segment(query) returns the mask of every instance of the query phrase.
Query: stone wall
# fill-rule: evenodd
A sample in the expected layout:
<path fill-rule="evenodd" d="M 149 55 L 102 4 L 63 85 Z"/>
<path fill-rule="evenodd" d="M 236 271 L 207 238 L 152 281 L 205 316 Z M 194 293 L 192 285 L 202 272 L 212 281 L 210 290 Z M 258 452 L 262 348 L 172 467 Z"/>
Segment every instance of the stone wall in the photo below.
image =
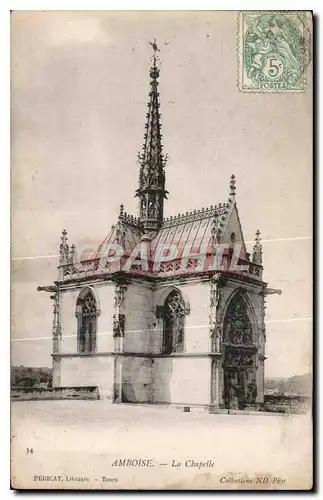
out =
<path fill-rule="evenodd" d="M 94 287 L 93 287 L 100 304 L 100 313 L 97 324 L 97 352 L 110 352 L 114 351 L 113 326 L 114 300 L 115 286 L 113 282 L 105 282 Z"/>
<path fill-rule="evenodd" d="M 155 358 L 152 365 L 152 381 L 151 402 L 156 403 L 166 403 L 182 405 L 210 405 L 210 399 L 211 362 L 209 357 L 191 357 L 177 356 L 179 357 Z"/>
<path fill-rule="evenodd" d="M 97 340 L 96 344 L 98 352 L 110 352 L 114 350 L 114 345 L 112 329 L 113 317 L 114 293 L 114 282 L 105 282 L 101 284 L 93 284 L 88 287 L 94 294 L 96 300 L 99 313 L 97 319 Z M 62 291 L 60 295 L 60 307 L 61 319 L 62 339 L 59 344 L 59 350 L 63 353 L 77 353 L 77 320 L 75 315 L 77 298 L 84 287 L 80 286 L 78 289 L 67 289 Z"/>
<path fill-rule="evenodd" d="M 179 287 L 182 292 L 189 302 L 190 306 L 190 313 L 186 316 L 184 349 L 185 353 L 206 353 L 210 351 L 211 345 L 209 327 L 209 301 L 209 290 L 210 288 L 209 281 L 199 282 L 197 281 L 192 283 L 186 283 Z"/>
<path fill-rule="evenodd" d="M 154 328 L 154 318 L 152 302 L 152 290 L 146 285 L 142 285 L 138 283 L 130 283 L 127 287 L 124 299 L 125 323 L 125 329 L 123 343 L 123 353 L 142 353 L 150 354 L 151 350 L 152 333 Z M 122 383 L 122 402 L 145 403 L 150 402 L 151 370 L 151 359 L 148 357 L 136 356 L 122 356 L 117 360 L 121 371 Z"/>
<path fill-rule="evenodd" d="M 210 281 L 197 279 L 170 285 L 158 285 L 154 291 L 148 283 L 131 282 L 127 284 L 121 311 L 125 314 L 125 323 L 124 336 L 121 343 L 120 355 L 114 356 L 113 322 L 115 290 L 115 283 L 107 282 L 92 285 L 100 313 L 98 317 L 97 330 L 97 350 L 95 354 L 77 355 L 77 339 L 75 309 L 77 297 L 82 289 L 64 291 L 61 295 L 61 310 L 62 340 L 59 347 L 62 355 L 55 357 L 53 378 L 56 386 L 74 386 L 97 385 L 102 396 L 112 401 L 115 395 L 118 402 L 157 403 L 193 405 L 222 405 L 223 379 L 222 359 L 218 358 L 217 364 L 212 367 L 212 345 L 210 327 Z M 258 346 L 257 367 L 257 403 L 263 403 L 263 393 L 264 375 L 263 360 L 265 345 L 263 295 L 261 295 L 261 283 L 257 284 L 248 283 L 241 278 L 225 278 L 219 286 L 214 321 L 221 334 L 225 312 L 232 294 L 240 288 L 246 290 L 249 301 L 252 305 L 254 328 L 254 341 Z M 162 354 L 163 330 L 163 318 L 158 313 L 158 307 L 162 306 L 167 296 L 175 288 L 180 289 L 189 313 L 185 316 L 184 351 L 167 357 Z M 212 382 L 212 402 L 211 399 L 211 380 Z"/>
<path fill-rule="evenodd" d="M 11 388 L 11 399 L 17 401 L 39 400 L 64 399 L 69 399 L 92 400 L 96 400 L 100 399 L 98 387 L 92 386 L 88 387 L 75 387 L 45 388 Z"/>
<path fill-rule="evenodd" d="M 124 352 L 135 353 L 151 353 L 151 341 L 152 331 L 154 327 L 155 317 L 153 313 L 152 296 L 152 290 L 146 285 L 133 283 L 128 285 L 124 300 L 125 320 L 125 329 L 123 345 Z"/>
<path fill-rule="evenodd" d="M 176 288 L 181 291 L 186 304 L 190 310 L 185 319 L 184 344 L 184 353 L 167 357 L 154 357 L 152 364 L 151 401 L 156 403 L 187 404 L 206 405 L 210 404 L 210 359 L 208 355 L 210 348 L 209 319 L 209 282 L 194 282 L 176 284 Z M 162 354 L 163 321 L 160 317 L 153 333 L 154 337 L 152 342 L 154 354 Z M 172 286 L 159 286 L 155 293 L 154 306 L 162 305 L 167 296 L 175 288 Z"/>
<path fill-rule="evenodd" d="M 130 356 L 124 356 L 121 358 L 123 379 L 122 390 L 122 402 L 141 403 L 147 403 L 151 402 L 151 389 L 152 375 L 151 370 L 152 364 L 152 360 L 149 358 Z"/>
<path fill-rule="evenodd" d="M 55 356 L 53 360 L 53 387 L 95 385 L 99 386 L 100 393 L 104 397 L 112 400 L 113 396 L 114 373 L 112 356 L 98 356 L 98 353 L 111 353 L 114 349 L 114 342 L 112 329 L 113 319 L 114 291 L 114 283 L 105 282 L 101 284 L 94 284 L 89 287 L 94 294 L 97 303 L 98 313 L 97 322 L 96 355 L 64 356 L 67 354 L 77 355 L 77 320 L 75 315 L 77 298 L 83 287 L 71 290 L 67 289 L 61 292 L 60 301 L 60 316 L 61 322 L 62 338 L 59 342 L 59 353 L 64 355 Z"/>
<path fill-rule="evenodd" d="M 91 386 L 95 385 L 99 388 L 100 396 L 103 399 L 113 400 L 114 374 L 114 362 L 113 355 L 82 355 L 78 356 L 62 356 L 60 359 L 60 370 L 61 372 L 60 387 L 74 387 Z"/>

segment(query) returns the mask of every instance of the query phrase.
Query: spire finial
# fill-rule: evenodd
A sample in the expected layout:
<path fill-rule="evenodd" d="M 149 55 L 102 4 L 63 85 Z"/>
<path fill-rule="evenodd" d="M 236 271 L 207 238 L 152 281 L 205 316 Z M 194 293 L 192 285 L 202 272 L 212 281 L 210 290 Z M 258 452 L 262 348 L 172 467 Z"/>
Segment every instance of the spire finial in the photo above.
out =
<path fill-rule="evenodd" d="M 159 69 L 157 66 L 157 62 L 159 62 L 159 58 L 158 57 L 157 52 L 161 52 L 157 45 L 155 36 L 152 42 L 150 41 L 149 43 L 151 46 L 153 50 L 153 54 L 149 59 L 149 60 L 152 65 L 150 69 L 150 76 L 152 79 L 151 85 L 159 85 L 156 81 L 159 76 Z"/>
<path fill-rule="evenodd" d="M 234 174 L 232 174 L 230 180 L 230 197 L 235 197 L 236 191 L 236 179 Z"/>
<path fill-rule="evenodd" d="M 124 214 L 124 206 L 125 205 L 121 204 L 119 210 L 119 218 L 123 218 Z"/>
<path fill-rule="evenodd" d="M 255 234 L 256 238 L 255 236 L 255 240 L 256 244 L 260 244 L 261 238 L 260 239 L 260 234 L 261 234 L 259 229 L 258 229 Z"/>
<path fill-rule="evenodd" d="M 61 237 L 61 244 L 64 245 L 66 244 L 68 239 L 67 237 L 67 233 L 66 229 L 63 229 Z"/>
<path fill-rule="evenodd" d="M 155 36 L 152 42 L 150 40 L 149 44 L 151 45 L 154 52 L 154 56 L 155 56 L 157 51 L 160 52 L 160 50 L 157 45 L 156 38 Z"/>

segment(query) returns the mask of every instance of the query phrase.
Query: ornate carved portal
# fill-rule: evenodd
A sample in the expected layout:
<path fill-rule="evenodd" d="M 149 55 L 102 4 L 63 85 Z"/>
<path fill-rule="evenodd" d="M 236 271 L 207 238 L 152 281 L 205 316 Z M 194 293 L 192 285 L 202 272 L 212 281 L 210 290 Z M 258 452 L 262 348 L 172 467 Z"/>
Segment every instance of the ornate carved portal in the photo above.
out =
<path fill-rule="evenodd" d="M 97 318 L 98 312 L 95 298 L 91 290 L 88 290 L 83 293 L 81 292 L 78 298 L 76 308 L 78 340 L 78 352 L 94 352 L 96 349 L 96 340 Z"/>
<path fill-rule="evenodd" d="M 163 339 L 163 354 L 170 354 L 173 352 L 183 352 L 184 348 L 184 325 L 186 312 L 185 304 L 181 293 L 174 289 L 165 300 L 163 318 L 164 318 Z"/>
<path fill-rule="evenodd" d="M 224 387 L 223 398 L 226 408 L 233 409 L 243 409 L 246 405 L 255 403 L 257 394 L 256 375 L 256 361 L 257 347 L 253 344 L 252 325 L 248 313 L 247 306 L 242 293 L 238 293 L 231 301 L 227 310 L 224 322 L 223 338 L 224 356 L 223 366 L 224 370 Z"/>

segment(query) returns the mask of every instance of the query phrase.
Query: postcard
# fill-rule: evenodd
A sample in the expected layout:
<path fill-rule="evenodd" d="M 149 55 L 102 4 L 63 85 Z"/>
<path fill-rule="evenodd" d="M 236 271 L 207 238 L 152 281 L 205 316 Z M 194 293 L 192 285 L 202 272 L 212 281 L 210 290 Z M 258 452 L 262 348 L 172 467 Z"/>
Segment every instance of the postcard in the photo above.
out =
<path fill-rule="evenodd" d="M 11 12 L 11 143 L 12 251 L 11 274 L 12 298 L 11 335 L 11 481 L 13 489 L 54 490 L 310 490 L 313 485 L 312 380 L 312 281 L 313 45 L 312 12 L 297 11 L 16 11 Z"/>

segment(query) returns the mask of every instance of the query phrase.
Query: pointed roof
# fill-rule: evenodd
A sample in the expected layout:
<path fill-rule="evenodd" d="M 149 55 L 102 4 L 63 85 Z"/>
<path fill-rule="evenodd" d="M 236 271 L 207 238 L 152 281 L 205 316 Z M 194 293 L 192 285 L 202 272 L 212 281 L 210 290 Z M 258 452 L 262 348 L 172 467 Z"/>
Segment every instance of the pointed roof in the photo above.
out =
<path fill-rule="evenodd" d="M 251 261 L 246 250 L 235 198 L 234 178 L 232 176 L 230 186 L 230 194 L 228 202 L 178 215 L 174 217 L 163 219 L 161 227 L 154 238 L 148 241 L 149 246 L 148 269 L 146 270 L 140 268 L 135 269 L 135 274 L 152 278 L 166 278 L 184 275 L 207 274 L 216 270 L 212 265 L 219 244 L 223 246 L 223 265 L 229 267 L 230 257 L 234 242 L 240 242 L 242 246 L 239 251 L 239 261 L 247 266 L 247 270 L 241 271 L 237 270 L 232 272 L 242 274 L 258 280 L 262 278 L 262 267 L 261 262 Z M 132 253 L 132 259 L 138 255 L 138 250 L 143 240 L 144 231 L 142 222 L 140 219 L 126 213 L 121 204 L 118 220 L 91 258 L 69 266 L 64 266 L 63 276 L 79 278 L 105 273 L 113 273 L 124 269 L 124 266 Z M 176 245 L 176 256 L 171 260 L 161 262 L 160 268 L 153 267 L 162 245 Z M 122 259 L 107 259 L 107 257 L 115 257 L 116 246 L 122 249 Z M 205 255 L 205 262 L 202 269 L 199 269 L 199 260 Z M 183 260 L 188 259 L 183 271 Z M 132 273 L 134 268 L 130 268 L 128 272 Z"/>

